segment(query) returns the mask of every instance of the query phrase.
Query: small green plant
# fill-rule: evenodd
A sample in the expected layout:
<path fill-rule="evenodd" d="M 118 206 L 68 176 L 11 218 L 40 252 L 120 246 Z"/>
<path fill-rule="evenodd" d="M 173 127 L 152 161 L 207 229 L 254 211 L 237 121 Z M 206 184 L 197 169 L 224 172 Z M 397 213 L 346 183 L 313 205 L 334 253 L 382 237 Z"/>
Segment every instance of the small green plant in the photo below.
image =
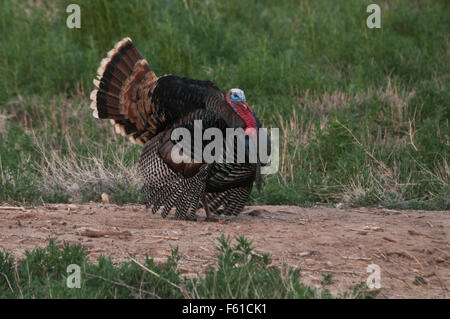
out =
<path fill-rule="evenodd" d="M 322 278 L 323 276 L 321 283 L 322 286 L 325 286 L 334 284 L 334 281 L 332 279 L 332 274 L 328 273 L 328 274 L 323 273 L 325 274 L 322 274 Z"/>
<path fill-rule="evenodd" d="M 253 253 L 252 243 L 243 237 L 236 238 L 237 243 L 232 246 L 230 238 L 222 235 L 218 240 L 220 245 L 218 247 L 217 266 L 210 268 L 202 279 L 195 281 L 196 290 L 198 293 L 199 297 L 218 298 L 312 298 L 316 296 L 316 291 L 301 284 L 299 280 L 300 270 L 285 266 L 281 268 L 271 266 L 270 256 L 268 254 L 258 255 Z"/>
<path fill-rule="evenodd" d="M 361 282 L 361 283 L 354 285 L 351 291 L 349 292 L 344 292 L 343 294 L 339 294 L 339 296 L 345 298 L 366 299 L 371 299 L 376 298 L 376 297 L 380 292 L 380 291 L 376 289 L 372 289 L 368 288 L 366 283 L 365 282 Z"/>
<path fill-rule="evenodd" d="M 416 275 L 415 277 L 415 281 L 414 279 L 413 284 L 419 286 L 426 285 L 427 283 L 427 281 L 421 276 Z"/>
<path fill-rule="evenodd" d="M 258 255 L 254 253 L 251 242 L 243 237 L 236 238 L 236 244 L 232 245 L 229 237 L 218 237 L 217 264 L 209 268 L 205 274 L 195 279 L 185 278 L 178 269 L 178 263 L 182 257 L 175 247 L 165 263 L 156 264 L 152 258 L 146 257 L 142 263 L 133 259 L 120 265 L 115 265 L 109 257 L 102 256 L 94 263 L 87 258 L 87 251 L 79 244 L 60 243 L 51 237 L 46 248 L 38 248 L 26 252 L 24 259 L 14 261 L 8 252 L 0 252 L 0 298 L 188 298 L 334 298 L 327 290 L 320 292 L 315 289 L 307 287 L 300 283 L 300 270 L 284 266 L 280 268 L 272 265 L 269 254 Z M 81 288 L 68 288 L 66 282 L 69 275 L 66 268 L 73 263 L 80 266 Z"/>

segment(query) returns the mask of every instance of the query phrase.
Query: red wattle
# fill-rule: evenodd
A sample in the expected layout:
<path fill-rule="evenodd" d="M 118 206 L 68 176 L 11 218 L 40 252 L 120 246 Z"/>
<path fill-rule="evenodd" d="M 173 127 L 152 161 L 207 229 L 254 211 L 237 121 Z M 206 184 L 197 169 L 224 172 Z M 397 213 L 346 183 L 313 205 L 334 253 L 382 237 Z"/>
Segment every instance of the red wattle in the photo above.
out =
<path fill-rule="evenodd" d="M 246 101 L 241 102 L 239 103 L 235 103 L 231 101 L 230 96 L 230 92 L 228 92 L 226 98 L 226 99 L 228 103 L 236 112 L 242 119 L 245 123 L 246 126 L 244 130 L 245 134 L 250 135 L 248 136 L 253 136 L 257 134 L 256 123 L 253 113 Z"/>
<path fill-rule="evenodd" d="M 256 135 L 257 131 L 255 128 L 251 127 L 248 127 L 244 130 L 245 134 L 246 134 L 250 136 L 252 136 Z"/>

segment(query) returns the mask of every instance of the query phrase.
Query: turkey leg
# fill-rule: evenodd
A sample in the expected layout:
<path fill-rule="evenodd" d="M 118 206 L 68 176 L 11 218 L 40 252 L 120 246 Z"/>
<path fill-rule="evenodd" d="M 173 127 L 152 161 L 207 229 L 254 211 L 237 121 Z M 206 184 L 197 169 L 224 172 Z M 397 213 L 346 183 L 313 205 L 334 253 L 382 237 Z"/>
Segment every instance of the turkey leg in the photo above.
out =
<path fill-rule="evenodd" d="M 209 209 L 209 207 L 207 201 L 206 196 L 207 195 L 203 194 L 202 199 L 202 203 L 206 213 L 206 217 L 205 221 L 217 221 L 217 218 L 213 217 Z"/>

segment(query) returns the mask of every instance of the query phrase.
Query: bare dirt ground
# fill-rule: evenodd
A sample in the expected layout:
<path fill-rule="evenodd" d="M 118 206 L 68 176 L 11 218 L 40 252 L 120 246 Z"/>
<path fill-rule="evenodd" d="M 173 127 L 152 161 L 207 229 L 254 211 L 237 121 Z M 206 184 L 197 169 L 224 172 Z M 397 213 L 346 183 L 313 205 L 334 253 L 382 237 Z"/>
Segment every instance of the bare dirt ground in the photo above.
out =
<path fill-rule="evenodd" d="M 274 266 L 285 264 L 302 269 L 302 282 L 311 286 L 321 287 L 324 274 L 331 274 L 334 283 L 327 287 L 334 294 L 350 291 L 354 285 L 365 281 L 370 274 L 366 271 L 369 264 L 378 264 L 381 270 L 381 292 L 378 298 L 448 298 L 450 281 L 450 243 L 448 235 L 450 220 L 450 211 L 401 211 L 372 208 L 352 208 L 338 209 L 329 207 L 303 208 L 292 206 L 268 206 L 248 207 L 240 216 L 232 218 L 222 218 L 217 222 L 205 222 L 203 211 L 198 212 L 198 221 L 180 221 L 151 214 L 144 206 L 136 205 L 121 206 L 92 203 L 88 205 L 53 205 L 30 208 L 0 208 L 0 249 L 7 249 L 17 258 L 24 257 L 24 250 L 46 246 L 48 236 L 84 245 L 93 259 L 101 255 L 111 255 L 116 263 L 128 260 L 131 255 L 142 261 L 147 254 L 162 263 L 170 253 L 172 247 L 178 246 L 182 257 L 178 268 L 187 276 L 199 276 L 209 265 L 214 265 L 217 242 L 216 238 L 223 234 L 233 236 L 244 235 L 253 242 L 256 254 L 271 253 Z"/>

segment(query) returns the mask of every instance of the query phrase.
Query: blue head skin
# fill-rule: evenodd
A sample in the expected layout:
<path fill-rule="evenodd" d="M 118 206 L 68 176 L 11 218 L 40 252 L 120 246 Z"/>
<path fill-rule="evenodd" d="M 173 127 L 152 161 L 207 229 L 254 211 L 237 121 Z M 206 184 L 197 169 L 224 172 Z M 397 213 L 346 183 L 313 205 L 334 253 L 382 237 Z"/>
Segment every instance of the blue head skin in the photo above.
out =
<path fill-rule="evenodd" d="M 239 103 L 247 101 L 246 100 L 246 99 L 243 91 L 239 89 L 231 89 L 230 92 L 230 100 L 235 103 Z"/>

